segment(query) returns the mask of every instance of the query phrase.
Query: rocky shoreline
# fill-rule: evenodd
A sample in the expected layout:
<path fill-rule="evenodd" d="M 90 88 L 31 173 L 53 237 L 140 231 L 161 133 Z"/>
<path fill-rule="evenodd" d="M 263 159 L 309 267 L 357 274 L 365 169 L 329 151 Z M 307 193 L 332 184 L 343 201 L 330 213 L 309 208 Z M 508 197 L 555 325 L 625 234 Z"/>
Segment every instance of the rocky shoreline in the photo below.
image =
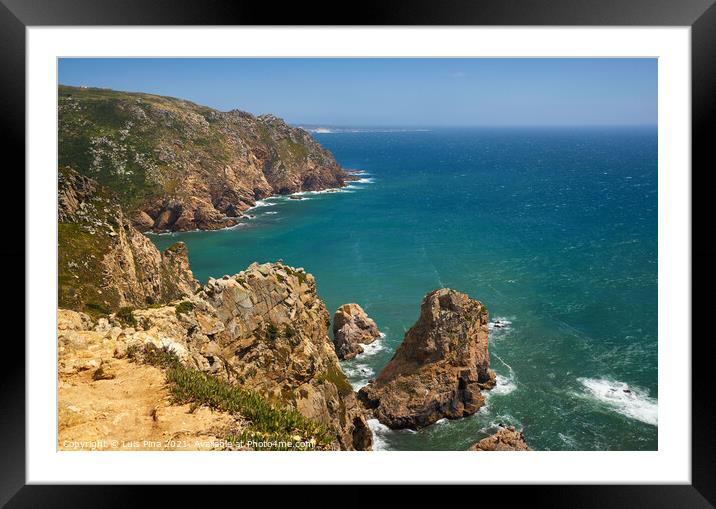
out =
<path fill-rule="evenodd" d="M 344 187 L 354 176 L 343 170 L 330 152 L 317 143 L 308 131 L 287 125 L 282 119 L 272 115 L 255 116 L 238 110 L 223 112 L 175 98 L 102 89 L 60 86 L 58 92 L 59 166 L 72 168 L 80 174 L 92 178 L 115 193 L 133 226 L 141 231 L 179 231 L 220 229 L 235 225 L 242 213 L 261 199 L 273 196 Z"/>
<path fill-rule="evenodd" d="M 225 228 L 264 196 L 337 188 L 359 178 L 360 171 L 341 169 L 330 154 L 307 134 L 272 116 L 257 117 L 238 111 L 223 113 L 175 99 L 102 90 L 60 87 L 60 160 L 71 164 L 60 166 L 58 178 L 58 448 L 71 450 L 74 443 L 119 437 L 131 445 L 144 436 L 149 442 L 131 449 L 175 448 L 177 441 L 196 444 L 189 449 L 260 449 L 263 442 L 282 450 L 296 444 L 319 450 L 372 450 L 373 436 L 367 421 L 372 418 L 393 429 L 419 429 L 445 418 L 456 419 L 472 415 L 484 404 L 483 392 L 496 385 L 488 350 L 488 312 L 482 303 L 447 287 L 426 294 L 418 318 L 393 357 L 375 379 L 356 394 L 343 372 L 340 361 L 354 358 L 381 335 L 377 325 L 356 302 L 342 305 L 335 313 L 330 337 L 331 318 L 310 273 L 281 263 L 252 264 L 243 271 L 198 284 L 192 273 L 185 244 L 178 242 L 161 253 L 141 231 Z M 502 434 L 475 450 L 522 448 L 523 438 Z"/>

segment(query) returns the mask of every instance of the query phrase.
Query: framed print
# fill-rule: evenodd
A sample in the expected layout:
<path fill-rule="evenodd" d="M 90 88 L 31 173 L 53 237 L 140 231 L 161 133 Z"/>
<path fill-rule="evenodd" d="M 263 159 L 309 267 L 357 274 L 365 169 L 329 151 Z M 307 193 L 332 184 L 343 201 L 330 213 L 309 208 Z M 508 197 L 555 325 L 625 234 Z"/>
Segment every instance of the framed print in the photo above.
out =
<path fill-rule="evenodd" d="M 6 139 L 24 167 L 26 252 L 15 240 L 7 242 L 8 264 L 25 257 L 25 367 L 6 370 L 3 388 L 5 485 L 2 495 L 11 507 L 54 504 L 68 484 L 532 484 L 538 503 L 554 506 L 554 484 L 565 506 L 711 506 L 714 459 L 707 377 L 707 342 L 693 331 L 692 266 L 701 267 L 699 285 L 711 282 L 711 251 L 696 244 L 692 222 L 709 216 L 693 206 L 693 170 L 712 160 L 706 129 L 712 121 L 716 10 L 706 1 L 677 5 L 566 3 L 524 6 L 484 3 L 413 4 L 410 13 L 391 2 L 360 11 L 350 21 L 314 19 L 219 2 L 211 9 L 194 2 L 137 6 L 77 2 L 29 3 L 3 1 L 2 21 Z M 74 489 L 78 503 L 95 503 L 98 491 Z"/>

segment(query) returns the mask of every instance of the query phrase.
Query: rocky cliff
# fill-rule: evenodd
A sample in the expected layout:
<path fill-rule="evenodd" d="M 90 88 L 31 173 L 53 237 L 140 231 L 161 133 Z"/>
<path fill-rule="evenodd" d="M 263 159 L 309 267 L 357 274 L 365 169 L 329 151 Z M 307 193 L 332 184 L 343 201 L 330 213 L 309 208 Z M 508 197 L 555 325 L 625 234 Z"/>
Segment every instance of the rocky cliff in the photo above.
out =
<path fill-rule="evenodd" d="M 462 293 L 449 289 L 440 289 L 427 294 L 423 300 L 419 319 L 406 334 L 404 340 L 390 361 L 373 382 L 361 389 L 359 393 L 360 398 L 380 422 L 392 428 L 420 428 L 431 424 L 442 418 L 460 418 L 475 413 L 485 402 L 480 390 L 494 387 L 496 374 L 489 368 L 488 339 L 488 312 L 482 304 Z"/>
<path fill-rule="evenodd" d="M 371 435 L 354 392 L 341 370 L 336 354 L 328 337 L 329 315 L 324 304 L 317 294 L 315 279 L 304 271 L 278 263 L 251 266 L 235 276 L 210 281 L 195 298 L 197 318 L 212 324 L 209 330 L 215 337 L 201 350 L 206 362 L 202 368 L 248 388 L 272 395 L 294 406 L 304 415 L 326 425 L 335 434 L 342 449 L 365 449 L 370 447 Z"/>
<path fill-rule="evenodd" d="M 328 334 L 329 316 L 324 304 L 317 295 L 314 278 L 302 270 L 279 264 L 254 264 L 241 273 L 210 281 L 199 292 L 169 306 L 148 306 L 93 320 L 86 316 L 74 315 L 72 327 L 60 328 L 60 374 L 75 376 L 84 371 L 96 372 L 106 366 L 111 370 L 131 352 L 148 346 L 175 357 L 189 373 L 178 378 L 199 377 L 186 388 L 189 400 L 222 408 L 215 395 L 238 389 L 243 395 L 226 399 L 239 402 L 256 397 L 262 398 L 264 410 L 255 413 L 260 419 L 267 420 L 264 414 L 285 406 L 294 409 L 304 418 L 325 428 L 328 439 L 324 446 L 331 449 L 362 450 L 371 448 L 372 437 L 355 394 L 342 372 Z M 258 418 L 242 414 L 243 429 L 254 429 Z M 100 371 L 98 375 L 85 377 L 87 383 L 97 383 L 106 376 Z M 215 387 L 219 380 L 227 386 Z M 87 347 L 88 341 L 100 346 Z M 202 385 L 209 385 L 211 389 L 203 390 Z M 233 419 L 232 426 L 241 428 Z M 284 419 L 285 412 L 275 418 Z M 64 435 L 73 436 L 67 429 Z M 65 401 L 61 389 L 60 400 Z"/>
<path fill-rule="evenodd" d="M 142 231 L 216 229 L 236 224 L 238 216 L 258 200 L 271 195 L 340 187 L 351 177 L 341 169 L 330 152 L 322 147 L 304 130 L 289 126 L 282 120 L 272 115 L 256 116 L 237 110 L 221 112 L 183 100 L 147 94 L 119 92 L 103 89 L 60 86 L 58 90 L 59 162 L 97 181 L 114 192 L 135 227 Z"/>
<path fill-rule="evenodd" d="M 149 240 L 132 226 L 111 192 L 91 179 L 68 168 L 61 168 L 58 177 L 58 301 L 60 307 L 85 311 L 95 314 L 108 313 L 123 306 L 138 306 L 169 301 L 193 293 L 198 286 L 189 267 L 187 252 L 183 243 L 177 243 L 161 254 Z"/>

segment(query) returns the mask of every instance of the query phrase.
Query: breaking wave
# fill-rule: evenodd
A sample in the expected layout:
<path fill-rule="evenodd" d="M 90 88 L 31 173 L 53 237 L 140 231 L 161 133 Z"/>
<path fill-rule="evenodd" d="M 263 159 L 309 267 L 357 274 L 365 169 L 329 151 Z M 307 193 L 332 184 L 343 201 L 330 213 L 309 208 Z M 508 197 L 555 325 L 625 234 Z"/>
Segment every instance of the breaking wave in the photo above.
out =
<path fill-rule="evenodd" d="M 493 317 L 488 324 L 488 331 L 492 333 L 502 333 L 506 332 L 511 329 L 512 321 L 505 317 Z"/>
<path fill-rule="evenodd" d="M 517 388 L 517 384 L 514 378 L 514 373 L 510 373 L 509 377 L 498 374 L 496 376 L 496 383 L 495 387 L 490 390 L 487 394 L 498 395 L 506 395 L 511 393 Z"/>
<path fill-rule="evenodd" d="M 388 445 L 385 439 L 385 435 L 391 432 L 389 427 L 381 423 L 376 419 L 369 419 L 367 423 L 372 433 L 373 437 L 373 451 L 388 450 Z"/>
<path fill-rule="evenodd" d="M 368 384 L 370 380 L 375 378 L 376 373 L 374 369 L 366 363 L 366 358 L 374 355 L 384 349 L 384 345 L 382 341 L 386 336 L 384 333 L 380 333 L 380 338 L 369 344 L 362 345 L 364 351 L 357 355 L 353 360 L 342 363 L 342 368 L 352 386 L 356 391 Z"/>
<path fill-rule="evenodd" d="M 254 205 L 254 206 L 248 208 L 246 211 L 252 210 L 258 208 L 275 206 L 276 204 L 275 203 L 264 200 L 257 200 Z"/>
<path fill-rule="evenodd" d="M 376 373 L 369 365 L 362 363 L 354 363 L 350 364 L 345 364 L 341 367 L 348 378 L 353 389 L 357 391 L 361 388 L 368 384 L 370 380 L 374 378 Z"/>
<path fill-rule="evenodd" d="M 380 333 L 380 337 L 371 343 L 362 345 L 363 349 L 363 353 L 357 355 L 358 358 L 366 357 L 374 355 L 384 349 L 384 345 L 382 341 L 386 336 L 384 333 Z"/>
<path fill-rule="evenodd" d="M 654 426 L 658 426 L 658 403 L 656 399 L 649 397 L 648 392 L 638 388 L 633 388 L 623 382 L 601 378 L 597 379 L 591 378 L 577 378 L 582 385 L 585 392 L 581 395 L 591 399 L 625 416 Z"/>
<path fill-rule="evenodd" d="M 508 427 L 509 426 L 513 427 L 517 430 L 523 429 L 524 427 L 520 421 L 516 418 L 510 414 L 506 413 L 498 415 L 493 419 L 484 427 L 480 431 L 490 434 L 494 433 L 504 427 Z"/>

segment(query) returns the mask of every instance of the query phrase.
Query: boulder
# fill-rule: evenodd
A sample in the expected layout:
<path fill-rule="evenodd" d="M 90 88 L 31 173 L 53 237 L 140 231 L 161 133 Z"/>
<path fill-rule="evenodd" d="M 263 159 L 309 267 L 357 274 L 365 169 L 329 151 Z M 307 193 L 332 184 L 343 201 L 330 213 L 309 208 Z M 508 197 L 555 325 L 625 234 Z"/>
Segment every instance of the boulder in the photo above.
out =
<path fill-rule="evenodd" d="M 91 329 L 93 324 L 91 319 L 86 313 L 63 309 L 58 309 L 57 327 L 58 331 L 79 330 L 86 330 Z"/>
<path fill-rule="evenodd" d="M 532 450 L 527 444 L 522 431 L 516 431 L 514 427 L 503 427 L 496 433 L 479 441 L 469 448 L 470 451 L 528 451 Z"/>
<path fill-rule="evenodd" d="M 362 388 L 358 396 L 379 421 L 393 429 L 406 428 L 418 429 L 434 423 L 441 418 L 455 419 L 473 414 L 485 403 L 480 390 L 493 388 L 496 374 L 489 368 L 488 337 L 488 312 L 482 303 L 462 293 L 449 289 L 440 289 L 427 294 L 423 300 L 419 319 L 406 334 L 404 340 L 391 360 L 373 382 Z"/>
<path fill-rule="evenodd" d="M 353 358 L 358 354 L 363 352 L 362 344 L 371 344 L 376 338 L 380 337 L 380 332 L 376 324 L 357 303 L 343 304 L 335 313 L 333 323 L 334 346 L 339 359 L 349 360 Z"/>

